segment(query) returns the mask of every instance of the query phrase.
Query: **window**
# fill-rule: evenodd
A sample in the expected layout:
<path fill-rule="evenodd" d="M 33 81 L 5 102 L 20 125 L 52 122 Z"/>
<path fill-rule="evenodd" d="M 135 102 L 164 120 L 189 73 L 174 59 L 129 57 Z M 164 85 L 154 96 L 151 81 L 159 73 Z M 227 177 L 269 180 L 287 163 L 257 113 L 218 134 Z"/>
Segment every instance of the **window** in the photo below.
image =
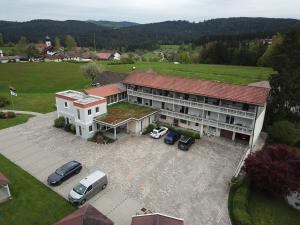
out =
<path fill-rule="evenodd" d="M 97 130 L 100 130 L 100 124 L 97 124 Z"/>
<path fill-rule="evenodd" d="M 93 130 L 93 128 L 91 124 L 89 127 L 89 132 L 92 132 Z"/>
<path fill-rule="evenodd" d="M 99 107 L 95 107 L 97 108 L 95 110 L 97 114 L 99 111 Z"/>
<path fill-rule="evenodd" d="M 187 124 L 187 121 L 182 119 L 181 118 L 180 123 Z"/>
<path fill-rule="evenodd" d="M 67 124 L 71 123 L 69 121 L 69 119 L 70 118 L 66 117 L 66 124 Z"/>
<path fill-rule="evenodd" d="M 199 126 L 199 123 L 195 123 L 195 126 Z"/>
<path fill-rule="evenodd" d="M 80 121 L 80 111 L 81 110 L 77 109 L 77 116 Z"/>
<path fill-rule="evenodd" d="M 86 193 L 92 190 L 92 185 L 91 185 L 87 188 Z"/>
<path fill-rule="evenodd" d="M 207 115 L 210 116 L 211 114 L 211 112 L 209 111 L 207 111 Z"/>
<path fill-rule="evenodd" d="M 68 102 L 64 102 L 64 105 L 66 109 L 68 106 Z"/>
<path fill-rule="evenodd" d="M 88 110 L 88 115 L 91 115 L 91 109 Z"/>
<path fill-rule="evenodd" d="M 164 115 L 160 115 L 160 119 L 166 120 L 164 119 L 166 119 L 166 116 Z"/>

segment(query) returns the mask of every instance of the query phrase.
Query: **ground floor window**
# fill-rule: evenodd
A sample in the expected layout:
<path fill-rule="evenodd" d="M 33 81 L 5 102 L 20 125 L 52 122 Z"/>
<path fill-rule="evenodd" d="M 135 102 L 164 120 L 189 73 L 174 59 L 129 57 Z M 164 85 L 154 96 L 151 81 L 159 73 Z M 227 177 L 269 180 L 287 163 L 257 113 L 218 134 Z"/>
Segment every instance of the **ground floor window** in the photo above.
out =
<path fill-rule="evenodd" d="M 195 123 L 195 126 L 199 126 L 199 123 Z"/>
<path fill-rule="evenodd" d="M 92 132 L 93 130 L 93 128 L 91 124 L 89 127 L 89 132 Z"/>
<path fill-rule="evenodd" d="M 187 121 L 182 119 L 181 118 L 180 123 L 187 124 Z"/>
<path fill-rule="evenodd" d="M 80 125 L 79 128 L 79 135 L 82 136 L 82 129 Z"/>

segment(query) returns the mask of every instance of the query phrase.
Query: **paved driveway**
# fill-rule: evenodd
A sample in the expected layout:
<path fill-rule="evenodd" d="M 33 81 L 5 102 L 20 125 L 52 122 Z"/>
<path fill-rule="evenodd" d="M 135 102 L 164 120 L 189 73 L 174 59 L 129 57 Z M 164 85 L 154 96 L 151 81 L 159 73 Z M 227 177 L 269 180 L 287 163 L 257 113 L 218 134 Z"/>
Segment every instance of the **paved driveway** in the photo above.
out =
<path fill-rule="evenodd" d="M 27 123 L 0 131 L 0 152 L 8 158 L 26 170 L 42 182 L 46 183 L 47 176 L 63 163 L 74 159 L 80 161 L 84 166 L 82 172 L 64 183 L 60 186 L 53 189 L 65 198 L 71 188 L 82 178 L 97 168 L 108 174 L 109 184 L 107 188 L 89 201 L 94 206 L 113 220 L 116 225 L 130 225 L 131 216 L 141 212 L 141 208 L 145 208 L 153 212 L 158 212 L 185 219 L 185 225 L 230 225 L 227 213 L 227 205 L 228 183 L 243 153 L 245 147 L 220 138 L 208 139 L 202 139 L 196 142 L 188 153 L 177 150 L 176 146 L 166 146 L 162 140 L 153 140 L 147 136 L 137 137 L 127 136 L 110 145 L 99 145 L 85 141 L 71 134 L 52 127 L 53 120 L 56 113 L 50 113 L 45 115 L 34 117 Z"/>

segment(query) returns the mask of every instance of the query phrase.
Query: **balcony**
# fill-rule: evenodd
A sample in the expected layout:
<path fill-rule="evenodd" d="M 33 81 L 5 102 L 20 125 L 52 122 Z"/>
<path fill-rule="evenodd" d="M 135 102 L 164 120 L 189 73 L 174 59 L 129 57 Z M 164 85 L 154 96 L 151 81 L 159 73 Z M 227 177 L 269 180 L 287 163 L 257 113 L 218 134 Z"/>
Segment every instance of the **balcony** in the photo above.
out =
<path fill-rule="evenodd" d="M 234 109 L 203 103 L 195 102 L 187 100 L 173 98 L 171 97 L 156 95 L 150 93 L 146 93 L 127 89 L 127 91 L 128 95 L 159 101 L 167 103 L 180 105 L 182 106 L 186 106 L 198 109 L 211 111 L 224 114 L 237 116 L 240 117 L 250 119 L 255 119 L 255 115 L 257 115 L 253 112 L 249 112 L 241 110 Z"/>
<path fill-rule="evenodd" d="M 217 128 L 229 130 L 235 132 L 241 133 L 249 135 L 252 135 L 253 130 L 252 128 L 238 125 L 230 124 L 225 123 L 213 120 L 206 119 L 199 117 L 180 113 L 161 109 L 160 112 L 160 114 L 167 116 L 174 117 L 172 118 L 182 119 L 193 122 L 198 123 L 209 126 L 212 126 Z"/>

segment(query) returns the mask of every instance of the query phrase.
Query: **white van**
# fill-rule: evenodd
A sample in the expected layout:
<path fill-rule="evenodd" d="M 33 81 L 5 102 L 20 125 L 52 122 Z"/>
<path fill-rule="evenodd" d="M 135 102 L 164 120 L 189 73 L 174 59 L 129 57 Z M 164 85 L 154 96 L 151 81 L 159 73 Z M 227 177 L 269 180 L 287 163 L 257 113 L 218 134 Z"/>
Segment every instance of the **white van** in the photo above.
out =
<path fill-rule="evenodd" d="M 81 205 L 83 204 L 89 199 L 102 190 L 105 189 L 108 183 L 107 176 L 106 174 L 98 170 L 97 170 L 80 181 L 70 192 L 68 198 L 71 203 L 77 205 Z"/>

